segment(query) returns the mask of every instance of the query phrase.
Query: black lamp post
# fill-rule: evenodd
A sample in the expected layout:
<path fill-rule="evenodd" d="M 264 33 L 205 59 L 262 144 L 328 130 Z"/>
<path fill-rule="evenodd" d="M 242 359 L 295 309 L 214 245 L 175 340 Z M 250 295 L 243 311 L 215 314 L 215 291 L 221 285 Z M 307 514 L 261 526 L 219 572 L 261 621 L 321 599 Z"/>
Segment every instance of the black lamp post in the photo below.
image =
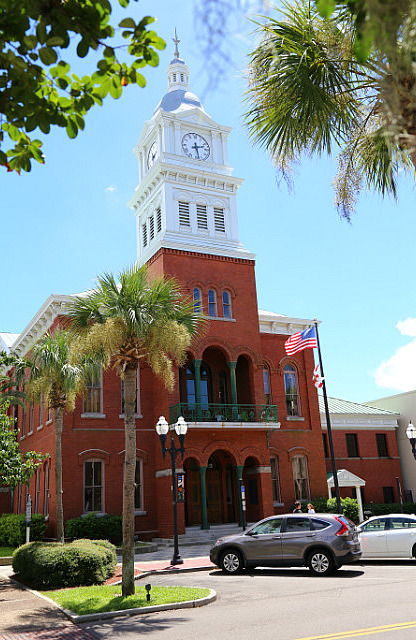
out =
<path fill-rule="evenodd" d="M 415 428 L 410 419 L 410 421 L 406 430 L 406 435 L 408 438 L 412 447 L 412 452 L 415 459 L 416 459 L 416 428 Z"/>
<path fill-rule="evenodd" d="M 170 564 L 173 565 L 183 564 L 183 559 L 180 558 L 178 543 L 177 518 L 177 493 L 176 470 L 176 455 L 180 451 L 183 461 L 184 449 L 184 442 L 187 429 L 187 424 L 182 416 L 178 418 L 177 424 L 169 425 L 164 417 L 165 416 L 161 416 L 156 425 L 156 430 L 159 436 L 161 443 L 162 454 L 164 460 L 166 451 L 171 455 L 172 484 L 173 516 L 174 540 L 174 550 L 173 557 Z M 178 436 L 180 445 L 180 448 L 175 447 L 174 436 L 175 431 Z M 166 447 L 166 439 L 169 431 L 170 431 L 171 444 L 169 448 Z"/>

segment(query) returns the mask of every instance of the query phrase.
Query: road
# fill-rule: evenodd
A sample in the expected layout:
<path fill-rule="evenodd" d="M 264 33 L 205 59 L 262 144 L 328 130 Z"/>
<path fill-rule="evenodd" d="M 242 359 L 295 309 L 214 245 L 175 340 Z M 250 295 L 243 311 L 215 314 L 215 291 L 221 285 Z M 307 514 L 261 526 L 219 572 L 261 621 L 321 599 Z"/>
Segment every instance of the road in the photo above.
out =
<path fill-rule="evenodd" d="M 219 571 L 153 577 L 137 582 L 141 589 L 147 581 L 154 585 L 176 585 L 208 586 L 217 592 L 217 601 L 205 607 L 157 613 L 81 625 L 83 629 L 104 640 L 147 638 L 145 640 L 235 640 L 313 640 L 349 640 L 353 638 L 366 638 L 388 640 L 413 640 L 416 636 L 416 563 L 412 561 L 378 561 L 344 567 L 331 577 L 313 577 L 306 569 L 256 570 L 249 573 L 233 576 L 224 575 Z"/>

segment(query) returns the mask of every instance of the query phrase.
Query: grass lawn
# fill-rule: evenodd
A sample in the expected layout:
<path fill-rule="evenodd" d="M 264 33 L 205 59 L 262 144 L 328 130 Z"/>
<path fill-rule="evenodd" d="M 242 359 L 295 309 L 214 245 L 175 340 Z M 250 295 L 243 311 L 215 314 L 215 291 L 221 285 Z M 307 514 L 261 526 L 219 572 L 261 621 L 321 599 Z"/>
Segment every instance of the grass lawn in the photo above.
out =
<path fill-rule="evenodd" d="M 121 585 L 104 585 L 97 586 L 82 587 L 45 592 L 43 593 L 65 608 L 78 615 L 97 613 L 135 608 L 194 600 L 204 597 L 209 594 L 209 589 L 184 587 L 152 587 L 150 603 L 146 599 L 146 591 L 144 586 L 136 586 L 136 592 L 134 596 L 121 597 Z"/>
<path fill-rule="evenodd" d="M 14 551 L 15 551 L 15 547 L 1 547 L 0 545 L 0 557 L 7 557 L 12 556 Z"/>

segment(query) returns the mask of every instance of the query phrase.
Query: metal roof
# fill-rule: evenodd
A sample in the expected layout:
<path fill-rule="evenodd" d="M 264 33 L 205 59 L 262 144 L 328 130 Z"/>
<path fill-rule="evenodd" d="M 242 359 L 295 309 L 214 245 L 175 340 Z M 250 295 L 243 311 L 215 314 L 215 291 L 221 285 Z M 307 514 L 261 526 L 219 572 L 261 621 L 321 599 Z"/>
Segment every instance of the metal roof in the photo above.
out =
<path fill-rule="evenodd" d="M 355 414 L 368 415 L 391 416 L 396 416 L 400 414 L 369 405 L 368 405 L 330 397 L 328 397 L 328 406 L 330 414 Z M 325 410 L 323 396 L 319 395 L 319 403 L 320 413 L 324 414 Z"/>

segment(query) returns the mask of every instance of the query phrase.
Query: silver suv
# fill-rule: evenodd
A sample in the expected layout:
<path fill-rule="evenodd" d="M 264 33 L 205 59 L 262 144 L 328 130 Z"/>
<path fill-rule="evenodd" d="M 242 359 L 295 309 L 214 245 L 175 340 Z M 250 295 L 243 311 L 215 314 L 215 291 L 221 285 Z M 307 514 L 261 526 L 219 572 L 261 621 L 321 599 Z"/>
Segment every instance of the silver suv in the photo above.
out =
<path fill-rule="evenodd" d="M 307 566 L 312 573 L 321 576 L 328 575 L 343 565 L 359 560 L 361 556 L 361 548 L 355 524 L 343 515 L 323 514 L 287 514 L 269 517 L 252 526 L 245 532 L 219 539 L 210 551 L 210 560 L 225 572 L 231 574 L 238 573 L 245 568 L 249 569 L 258 566 L 271 567 Z"/>

